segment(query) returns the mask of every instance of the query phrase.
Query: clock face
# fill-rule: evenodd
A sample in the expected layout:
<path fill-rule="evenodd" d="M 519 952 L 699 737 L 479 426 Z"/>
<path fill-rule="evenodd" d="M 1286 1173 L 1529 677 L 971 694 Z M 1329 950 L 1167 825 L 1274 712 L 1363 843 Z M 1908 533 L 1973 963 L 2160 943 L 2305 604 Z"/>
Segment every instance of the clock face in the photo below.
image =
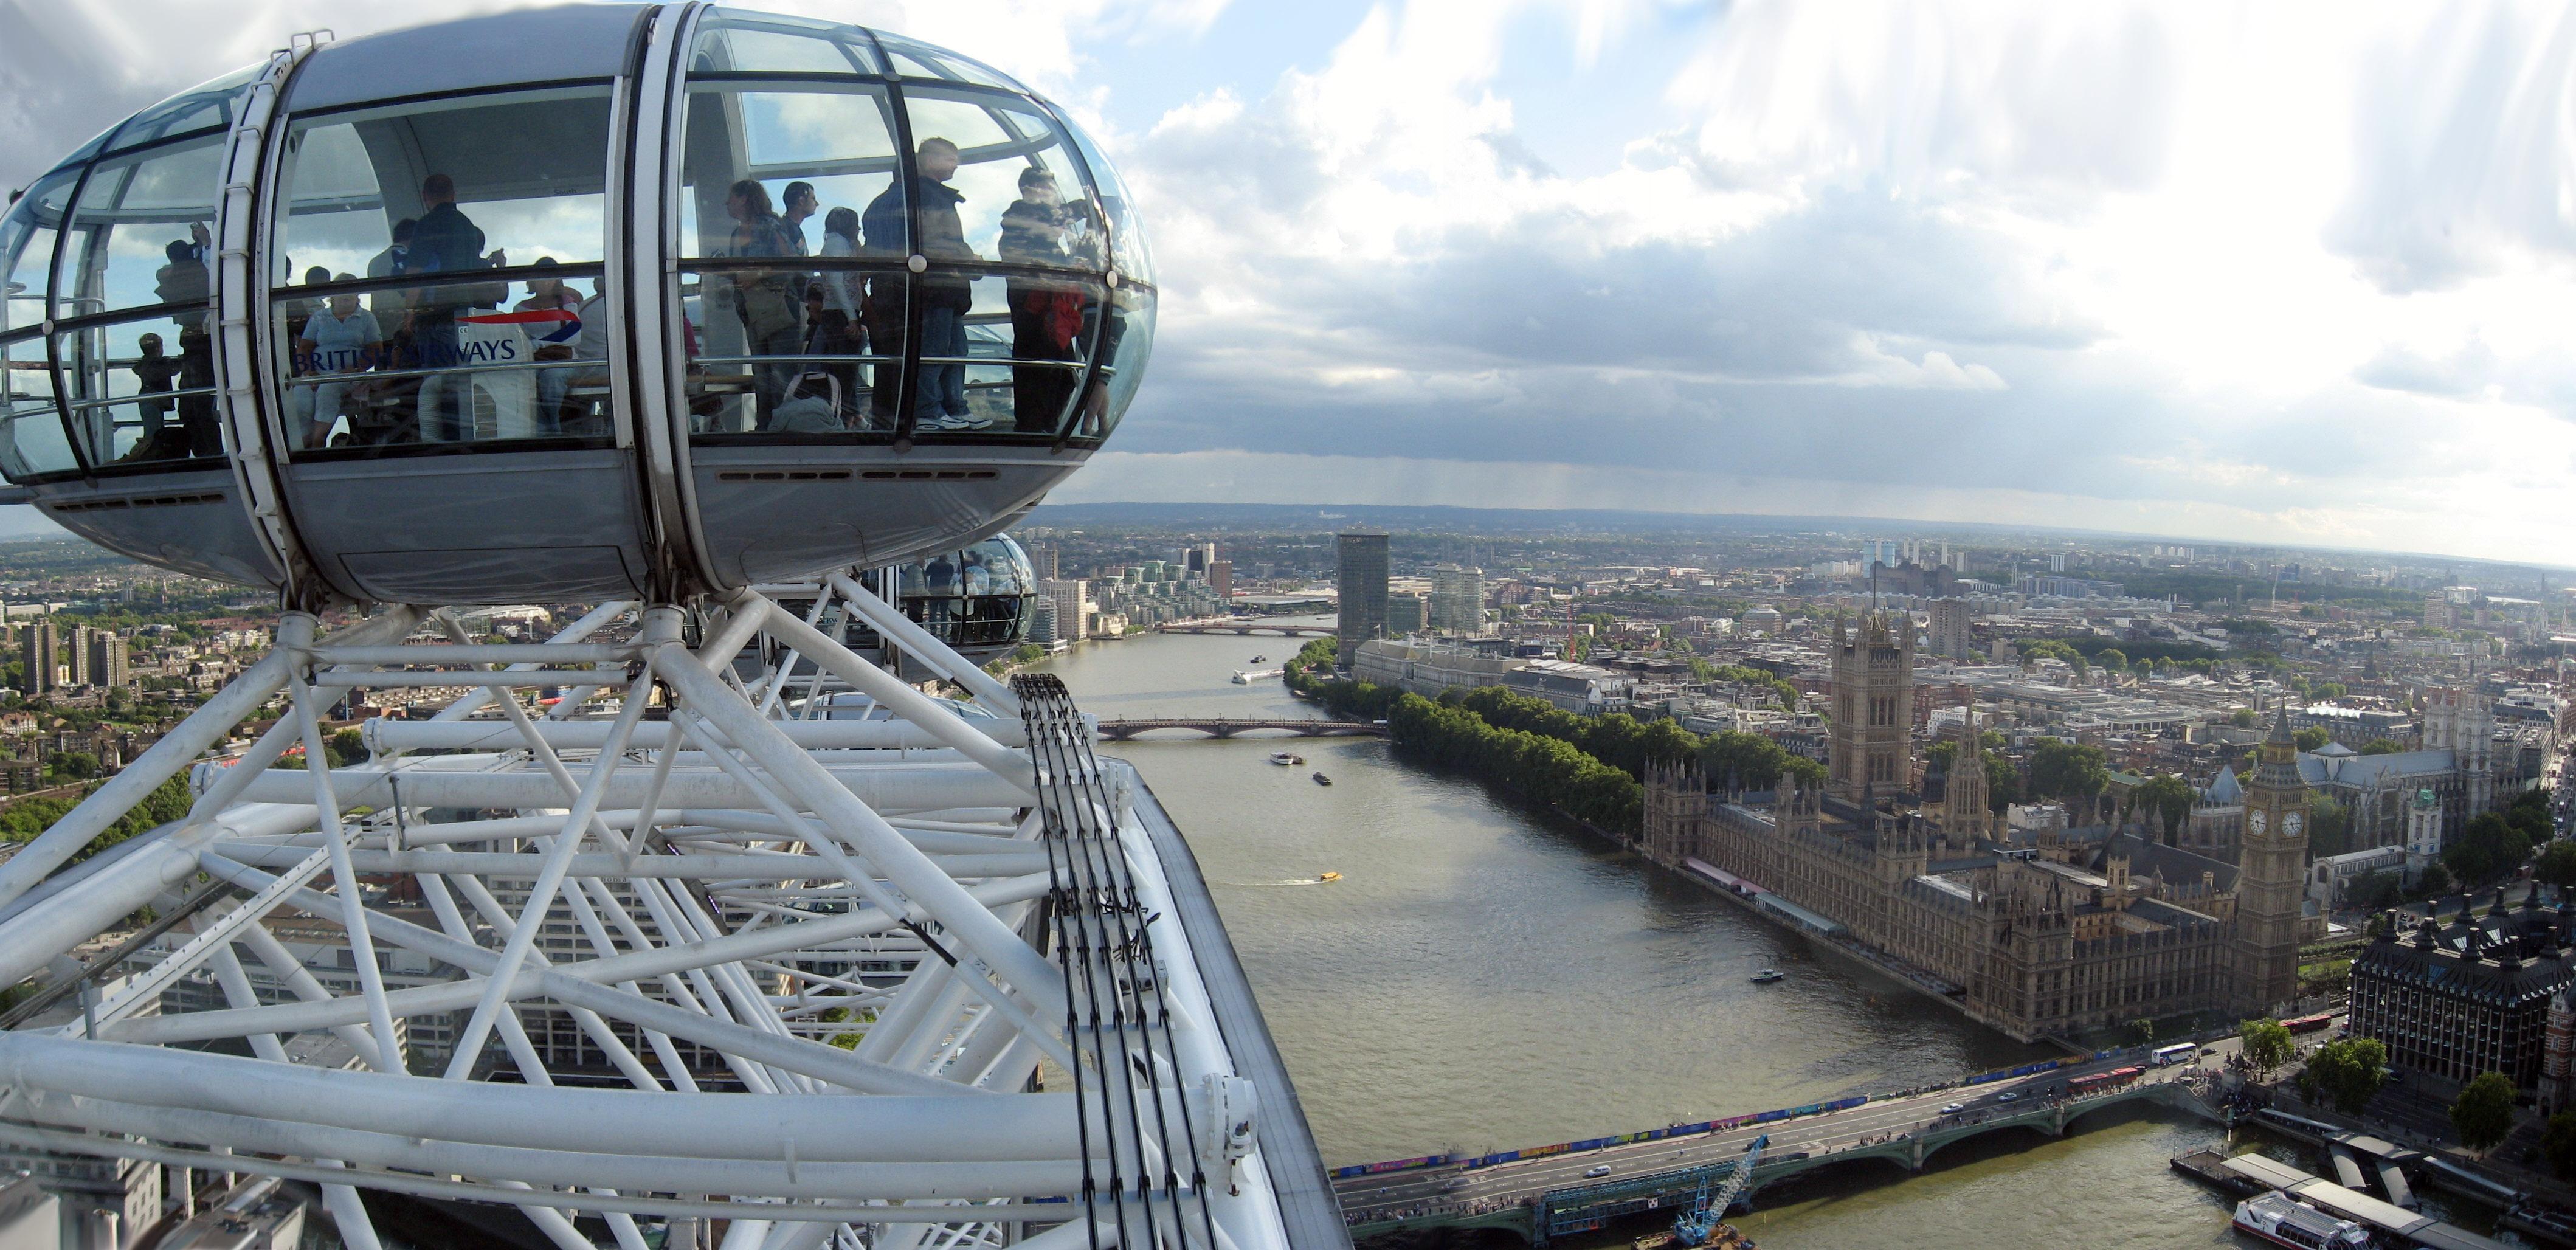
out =
<path fill-rule="evenodd" d="M 2249 813 L 2247 818 L 2250 831 L 2256 834 L 2265 832 L 2267 824 L 2267 816 L 2264 811 L 2257 809 Z"/>
<path fill-rule="evenodd" d="M 2284 833 L 2293 836 L 2300 834 L 2303 828 L 2304 818 L 2300 813 L 2292 812 L 2285 815 L 2282 824 Z"/>

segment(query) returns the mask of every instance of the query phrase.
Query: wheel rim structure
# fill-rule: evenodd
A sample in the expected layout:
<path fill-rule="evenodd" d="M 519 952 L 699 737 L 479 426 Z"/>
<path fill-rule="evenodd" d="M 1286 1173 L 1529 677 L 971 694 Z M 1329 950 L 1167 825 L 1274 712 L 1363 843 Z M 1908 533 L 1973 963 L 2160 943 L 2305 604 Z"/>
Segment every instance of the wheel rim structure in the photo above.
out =
<path fill-rule="evenodd" d="M 725 1221 L 724 1247 L 1152 1246 L 1230 1250 L 1333 1243 L 1339 1219 L 1299 1209 L 1323 1193 L 1319 1164 L 1258 1017 L 1227 1019 L 1221 991 L 1241 980 L 1223 937 L 1181 923 L 1205 888 L 1147 832 L 1162 816 L 1130 769 L 1091 756 L 1092 728 L 1051 676 L 1002 687 L 845 574 L 805 585 L 756 587 L 699 608 L 606 604 L 543 644 L 475 645 L 451 613 L 395 606 L 321 637 L 313 616 L 288 614 L 275 652 L 0 869 L 0 985 L 42 975 L 44 990 L 0 1020 L 0 1131 L 5 1147 L 289 1177 L 319 1185 L 348 1245 L 379 1245 L 359 1190 L 515 1206 L 558 1246 L 592 1246 L 576 1215 L 630 1248 L 659 1220 L 676 1246 Z M 366 758 L 334 763 L 319 713 L 345 691 L 396 687 L 466 691 L 430 721 L 369 721 Z M 145 793 L 184 771 L 194 796 L 190 813 L 74 865 L 68 861 Z M 855 620 L 969 695 L 934 699 L 837 639 Z M 231 759 L 196 758 L 280 693 L 288 710 Z M 523 708 L 521 695 L 561 689 L 551 709 Z"/>

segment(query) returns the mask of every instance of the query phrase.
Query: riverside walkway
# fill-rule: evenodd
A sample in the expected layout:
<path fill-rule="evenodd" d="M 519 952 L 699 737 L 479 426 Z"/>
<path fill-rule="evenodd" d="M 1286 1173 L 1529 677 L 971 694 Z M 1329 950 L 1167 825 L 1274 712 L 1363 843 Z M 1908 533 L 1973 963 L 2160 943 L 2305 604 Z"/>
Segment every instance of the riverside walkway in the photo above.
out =
<path fill-rule="evenodd" d="M 1330 626 L 1265 623 L 1256 620 L 1236 622 L 1174 622 L 1154 626 L 1154 632 L 1172 634 L 1205 634 L 1250 636 L 1335 637 L 1337 632 Z"/>
<path fill-rule="evenodd" d="M 1434 1157 L 1336 1170 L 1334 1184 L 1354 1240 L 1405 1230 L 1442 1227 L 1511 1229 L 1538 1246 L 1637 1212 L 1684 1206 L 1703 1180 L 1730 1175 L 1753 1137 L 1767 1133 L 1771 1141 L 1753 1176 L 1753 1190 L 1822 1167 L 1879 1159 L 1911 1174 L 1945 1146 L 1973 1137 L 2019 1128 L 2054 1138 L 2085 1114 L 2118 1104 L 2153 1099 L 2214 1120 L 2226 1118 L 2204 1094 L 2212 1074 L 2196 1065 L 2146 1068 L 2143 1052 L 2121 1052 L 1973 1077 L 1958 1084 L 1855 1099 L 1458 1161 Z"/>
<path fill-rule="evenodd" d="M 1099 737 L 1109 741 L 1123 741 L 1144 733 L 1167 730 L 1194 732 L 1205 738 L 1226 739 L 1254 731 L 1272 731 L 1298 737 L 1387 736 L 1388 729 L 1384 723 L 1306 719 L 1238 719 L 1222 717 L 1185 717 L 1144 719 L 1103 719 L 1098 722 Z"/>

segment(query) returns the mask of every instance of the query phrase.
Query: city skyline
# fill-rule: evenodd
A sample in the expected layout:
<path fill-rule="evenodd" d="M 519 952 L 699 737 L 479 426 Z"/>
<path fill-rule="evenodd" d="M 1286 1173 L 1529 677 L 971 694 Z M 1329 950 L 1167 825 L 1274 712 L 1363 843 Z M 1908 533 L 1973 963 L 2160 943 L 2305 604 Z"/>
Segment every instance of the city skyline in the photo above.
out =
<path fill-rule="evenodd" d="M 2564 76 L 2548 72 L 2568 18 L 2504 5 L 2351 13 L 2283 7 L 2246 15 L 2130 9 L 1869 10 L 1832 16 L 1757 5 L 1265 5 L 1088 0 L 1066 5 L 780 5 L 888 26 L 966 49 L 1063 97 L 1127 171 L 1154 231 L 1166 288 L 1157 376 L 1119 438 L 1061 500 L 1409 501 L 2057 523 L 2205 540 L 2416 549 L 2475 558 L 2576 562 L 2576 542 L 2539 524 L 2576 467 L 2575 385 L 2557 363 L 2570 249 Z M 61 146 L 151 99 L 257 58 L 288 30 L 329 24 L 344 40 L 416 20 L 404 5 L 279 3 L 244 18 L 175 4 L 20 3 L 0 73 L 20 108 L 0 134 L 0 185 L 25 186 Z"/>

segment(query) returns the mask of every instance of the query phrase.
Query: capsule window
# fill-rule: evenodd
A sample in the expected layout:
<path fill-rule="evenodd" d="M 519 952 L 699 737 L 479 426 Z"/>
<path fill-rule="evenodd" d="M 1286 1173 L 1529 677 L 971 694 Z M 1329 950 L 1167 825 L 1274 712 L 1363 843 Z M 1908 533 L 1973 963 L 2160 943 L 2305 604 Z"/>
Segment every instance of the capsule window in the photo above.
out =
<path fill-rule="evenodd" d="M 282 399 L 282 444 L 297 456 L 376 455 L 392 451 L 475 450 L 545 440 L 608 441 L 607 305 L 601 293 L 610 97 L 606 86 L 473 94 L 295 118 L 286 136 L 285 199 L 269 292 L 270 342 Z"/>
<path fill-rule="evenodd" d="M 876 37 L 891 60 L 894 72 L 908 79 L 927 79 L 994 87 L 1025 94 L 1026 88 L 994 68 L 959 54 L 879 30 Z"/>
<path fill-rule="evenodd" d="M 55 171 L 37 182 L 0 219 L 0 334 L 44 325 L 49 318 L 49 277 L 59 231 L 70 197 L 80 172 L 76 167 Z"/>
<path fill-rule="evenodd" d="M 209 262 L 223 138 L 214 135 L 105 158 L 94 164 L 71 213 L 55 285 L 58 318 L 84 317 L 155 305 L 204 304 L 211 298 Z"/>
<path fill-rule="evenodd" d="M 689 64 L 692 73 L 880 74 L 877 56 L 865 34 L 856 28 L 812 20 L 739 10 L 715 9 L 701 20 Z"/>
<path fill-rule="evenodd" d="M 12 482 L 78 470 L 56 401 L 56 392 L 43 338 L 28 336 L 0 343 L 0 376 L 6 377 L 5 408 L 0 408 L 0 469 Z"/>
<path fill-rule="evenodd" d="M 475 450 L 536 440 L 603 442 L 611 436 L 605 311 L 598 265 L 542 270 L 517 283 L 497 275 L 466 282 L 420 283 L 408 279 L 350 280 L 349 276 L 271 294 L 272 342 L 278 347 L 286 445 L 299 454 L 368 455 L 400 450 Z"/>
<path fill-rule="evenodd" d="M 222 76 L 138 113 L 117 130 L 108 149 L 118 150 L 200 130 L 220 130 L 230 126 L 236 107 L 266 66 L 251 65 Z"/>
<path fill-rule="evenodd" d="M 920 252 L 932 261 L 994 261 L 1099 271 L 1105 266 L 1103 222 L 1067 141 L 1044 112 L 1026 101 L 996 94 L 907 85 L 904 97 L 923 188 L 917 205 Z"/>
<path fill-rule="evenodd" d="M 786 84 L 719 80 L 690 84 L 683 138 L 683 187 L 677 212 L 685 259 L 682 269 L 685 403 L 692 434 L 810 436 L 894 433 L 911 245 L 906 191 L 899 185 L 889 103 L 882 87 L 857 83 Z"/>
<path fill-rule="evenodd" d="M 366 278 L 529 268 L 549 259 L 560 265 L 596 263 L 603 259 L 606 167 L 610 121 L 610 89 L 600 86 L 476 94 L 338 111 L 293 120 L 285 139 L 285 210 L 272 254 L 274 284 L 306 284 L 316 269 Z"/>
<path fill-rule="evenodd" d="M 96 469 L 133 468 L 218 456 L 223 453 L 206 308 L 197 306 L 148 317 L 89 323 L 58 335 L 56 343 L 71 431 L 86 461 Z"/>

